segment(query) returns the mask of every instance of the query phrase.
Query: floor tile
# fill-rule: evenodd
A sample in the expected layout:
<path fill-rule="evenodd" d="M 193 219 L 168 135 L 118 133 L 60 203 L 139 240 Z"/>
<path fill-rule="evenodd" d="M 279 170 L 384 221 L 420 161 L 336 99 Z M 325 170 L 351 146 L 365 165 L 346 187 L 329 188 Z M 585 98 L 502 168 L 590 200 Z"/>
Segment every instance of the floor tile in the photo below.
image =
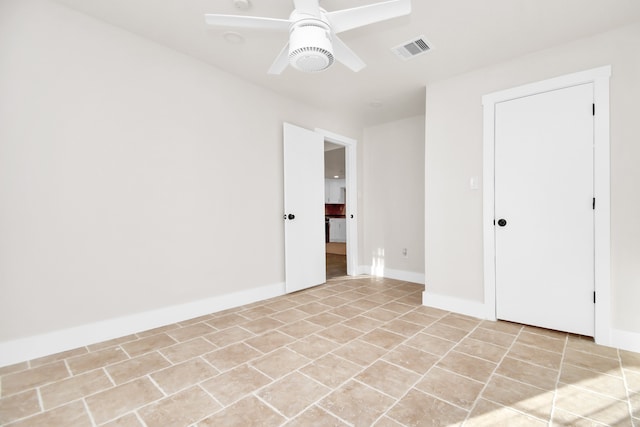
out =
<path fill-rule="evenodd" d="M 167 426 L 178 427 L 186 427 L 222 408 L 204 391 L 199 387 L 193 387 L 154 403 L 139 410 L 140 417 L 143 419 L 147 427 L 163 427 Z"/>
<path fill-rule="evenodd" d="M 404 425 L 386 416 L 385 416 L 381 418 L 374 424 L 374 427 L 405 427 Z"/>
<path fill-rule="evenodd" d="M 467 411 L 452 405 L 434 397 L 413 389 L 396 404 L 386 415 L 406 426 L 432 426 L 436 427 L 441 426 L 459 425 L 467 417 Z"/>
<path fill-rule="evenodd" d="M 261 335 L 245 340 L 244 342 L 263 353 L 268 353 L 276 349 L 284 346 L 296 340 L 294 338 L 277 331 L 269 331 Z"/>
<path fill-rule="evenodd" d="M 360 338 L 363 341 L 368 343 L 382 348 L 386 350 L 389 350 L 396 346 L 405 340 L 405 337 L 401 336 L 401 335 L 380 329 L 376 329 L 366 334 Z"/>
<path fill-rule="evenodd" d="M 517 337 L 516 342 L 518 343 L 527 345 L 554 352 L 561 353 L 564 351 L 565 344 L 566 340 L 548 336 L 536 334 L 526 331 L 524 331 Z"/>
<path fill-rule="evenodd" d="M 69 378 L 41 387 L 40 392 L 43 405 L 45 410 L 53 408 L 83 397 L 91 395 L 108 388 L 113 387 L 112 383 L 103 370 L 96 370 Z"/>
<path fill-rule="evenodd" d="M 507 407 L 511 407 L 541 420 L 546 421 L 550 419 L 554 393 L 501 376 L 496 375 L 491 378 L 482 394 L 482 397 L 489 400 Z"/>
<path fill-rule="evenodd" d="M 480 321 L 479 319 L 475 319 L 464 317 L 457 315 L 453 314 L 449 314 L 439 319 L 438 323 L 453 327 L 469 332 L 473 330 L 479 325 Z"/>
<path fill-rule="evenodd" d="M 149 353 L 107 367 L 106 370 L 116 384 L 122 384 L 156 371 L 163 369 L 171 365 L 171 364 L 167 359 L 157 352 Z"/>
<path fill-rule="evenodd" d="M 164 333 L 161 333 L 138 340 L 122 344 L 121 347 L 128 353 L 130 357 L 135 357 L 152 351 L 170 346 L 178 342 Z"/>
<path fill-rule="evenodd" d="M 318 332 L 317 335 L 323 337 L 340 344 L 344 344 L 357 338 L 364 334 L 363 332 L 349 327 L 342 324 L 337 324 L 324 329 Z"/>
<path fill-rule="evenodd" d="M 469 337 L 462 340 L 459 344 L 454 347 L 456 351 L 470 355 L 496 363 L 500 362 L 506 353 L 508 348 L 498 346 L 484 341 L 480 341 Z"/>
<path fill-rule="evenodd" d="M 379 327 L 385 323 L 385 322 L 368 317 L 364 315 L 360 315 L 352 318 L 343 322 L 342 324 L 354 329 L 364 332 L 369 332 Z"/>
<path fill-rule="evenodd" d="M 558 378 L 558 370 L 551 369 L 536 365 L 531 364 L 523 361 L 506 357 L 497 368 L 496 373 L 515 380 L 547 390 L 553 390 L 556 386 Z"/>
<path fill-rule="evenodd" d="M 617 425 L 621 426 L 626 425 L 631 426 L 629 411 L 629 407 L 626 402 L 622 401 L 598 394 L 569 385 L 565 385 L 558 389 L 556 399 L 556 407 L 568 412 L 582 416 L 585 418 L 609 425 Z"/>
<path fill-rule="evenodd" d="M 180 342 L 188 341 L 194 338 L 202 336 L 217 331 L 214 328 L 204 323 L 199 323 L 187 326 L 171 330 L 165 333 L 177 341 Z"/>
<path fill-rule="evenodd" d="M 567 347 L 572 349 L 594 354 L 599 356 L 612 358 L 614 359 L 618 359 L 618 349 L 595 344 L 592 338 L 587 337 L 583 337 L 569 336 L 567 342 Z"/>
<path fill-rule="evenodd" d="M 562 367 L 560 377 L 560 383 L 565 384 L 569 384 L 574 386 L 604 394 L 614 398 L 623 399 L 627 398 L 627 392 L 623 378 L 616 376 L 600 374 L 596 372 L 565 363 Z"/>
<path fill-rule="evenodd" d="M 307 427 L 311 426 L 316 427 L 348 427 L 349 425 L 334 416 L 321 408 L 317 406 L 313 406 L 285 425 L 288 427 Z"/>
<path fill-rule="evenodd" d="M 359 339 L 348 343 L 333 352 L 334 354 L 354 363 L 364 366 L 367 366 L 388 352 L 386 350 L 363 341 Z"/>
<path fill-rule="evenodd" d="M 436 367 L 428 372 L 420 382 L 416 384 L 415 388 L 466 410 L 470 410 L 485 385 L 485 384 Z"/>
<path fill-rule="evenodd" d="M 454 341 L 458 341 L 464 338 L 469 332 L 436 322 L 431 325 L 427 327 L 423 330 L 424 333 L 441 338 L 447 340 Z"/>
<path fill-rule="evenodd" d="M 309 314 L 301 310 L 295 308 L 291 308 L 284 311 L 272 313 L 269 317 L 275 319 L 286 324 L 292 323 L 296 321 L 301 320 L 310 316 Z"/>
<path fill-rule="evenodd" d="M 523 329 L 523 325 L 505 321 L 494 321 L 484 320 L 480 323 L 479 328 L 491 330 L 498 332 L 514 335 L 517 335 Z"/>
<path fill-rule="evenodd" d="M 89 351 L 86 347 L 81 347 L 47 356 L 35 359 L 30 361 L 30 367 L 33 368 L 40 366 L 45 365 L 61 360 L 66 359 L 85 354 Z M 90 351 L 94 351 L 98 349 L 93 349 Z M 132 339 L 136 339 L 134 335 Z M 123 339 L 122 338 L 117 340 L 119 341 Z"/>
<path fill-rule="evenodd" d="M 315 332 L 324 329 L 321 325 L 314 324 L 305 320 L 300 320 L 302 321 L 295 322 L 282 327 L 277 330 L 295 338 L 301 338 L 314 333 Z"/>
<path fill-rule="evenodd" d="M 470 414 L 463 426 L 476 427 L 542 427 L 549 426 L 547 422 L 541 420 L 510 408 L 502 406 L 484 399 L 480 399 Z"/>
<path fill-rule="evenodd" d="M 159 350 L 161 354 L 173 363 L 179 363 L 210 352 L 214 351 L 217 347 L 208 341 L 201 337 L 197 337 L 197 338 L 184 342 Z"/>
<path fill-rule="evenodd" d="M 93 419 L 99 424 L 112 420 L 121 416 L 130 411 L 157 400 L 163 397 L 163 393 L 157 388 L 153 384 L 149 379 L 145 377 L 133 381 L 104 391 L 86 398 L 86 402 L 93 416 Z"/>
<path fill-rule="evenodd" d="M 11 424 L 10 427 L 50 427 L 54 426 L 75 427 L 87 427 L 92 425 L 91 421 L 81 401 L 76 401 L 66 405 L 50 410 L 16 422 Z"/>
<path fill-rule="evenodd" d="M 145 427 L 135 413 L 130 413 L 115 420 L 102 425 L 101 427 Z"/>
<path fill-rule="evenodd" d="M 356 381 L 351 381 L 338 389 L 322 400 L 318 405 L 355 426 L 369 426 L 387 410 L 394 402 L 392 398 Z"/>
<path fill-rule="evenodd" d="M 507 354 L 507 356 L 513 358 L 525 361 L 534 364 L 555 370 L 559 369 L 562 358 L 562 354 L 541 349 L 517 343 L 515 343 Z"/>
<path fill-rule="evenodd" d="M 439 360 L 438 356 L 417 349 L 406 345 L 400 345 L 382 358 L 389 362 L 409 370 L 417 373 L 421 375 L 425 373 Z"/>
<path fill-rule="evenodd" d="M 247 330 L 237 326 L 233 326 L 223 330 L 205 335 L 203 338 L 210 342 L 214 345 L 218 347 L 224 347 L 238 342 L 256 335 L 251 332 L 247 331 Z"/>
<path fill-rule="evenodd" d="M 217 329 L 222 330 L 232 327 L 242 325 L 249 322 L 251 320 L 247 318 L 235 313 L 231 313 L 220 317 L 216 317 L 210 320 L 206 321 L 207 324 Z"/>
<path fill-rule="evenodd" d="M 226 371 L 254 359 L 259 357 L 263 354 L 255 349 L 241 342 L 242 343 L 237 343 L 205 355 L 202 357 L 220 371 Z"/>
<path fill-rule="evenodd" d="M 285 422 L 285 418 L 276 412 L 267 405 L 254 396 L 249 396 L 241 400 L 205 419 L 198 424 L 198 427 L 218 427 L 222 426 L 229 427 L 233 426 L 242 427 L 254 426 L 269 427 L 281 426 Z"/>
<path fill-rule="evenodd" d="M 151 374 L 151 377 L 166 394 L 172 394 L 178 391 L 192 386 L 217 375 L 218 371 L 201 359 L 197 358 L 164 369 Z"/>
<path fill-rule="evenodd" d="M 228 405 L 238 400 L 272 382 L 272 380 L 257 370 L 245 364 L 217 376 L 201 384 L 202 388 L 209 392 L 220 402 L 224 405 Z"/>
<path fill-rule="evenodd" d="M 383 361 L 378 361 L 356 376 L 355 379 L 395 398 L 400 398 L 416 383 L 420 376 L 414 372 L 396 366 Z"/>
<path fill-rule="evenodd" d="M 51 364 L 38 367 L 9 374 L 2 377 L 1 386 L 1 391 L 0 396 L 5 397 L 23 391 L 50 383 L 55 382 L 68 377 L 69 373 L 63 360 Z"/>
<path fill-rule="evenodd" d="M 329 393 L 330 389 L 308 377 L 295 372 L 286 376 L 261 390 L 257 394 L 260 398 L 275 408 L 281 413 L 290 418 L 294 417 L 325 395 Z"/>
<path fill-rule="evenodd" d="M 470 337 L 480 341 L 488 342 L 488 343 L 507 348 L 511 346 L 514 341 L 516 337 L 511 334 L 496 330 L 486 329 L 482 327 L 479 327 L 472 332 L 471 331 Z"/>
<path fill-rule="evenodd" d="M 344 320 L 346 318 L 326 312 L 315 315 L 311 316 L 306 319 L 307 321 L 324 327 L 328 327 Z"/>
<path fill-rule="evenodd" d="M 623 367 L 626 369 L 637 372 L 640 372 L 640 353 L 635 353 L 623 350 L 619 350 L 620 358 L 622 362 Z"/>
<path fill-rule="evenodd" d="M 274 379 L 279 378 L 291 372 L 292 371 L 307 364 L 311 361 L 307 358 L 286 348 L 281 348 L 259 359 L 252 361 L 251 365 L 265 374 Z"/>
<path fill-rule="evenodd" d="M 30 390 L 6 397 L 0 399 L 0 425 L 5 425 L 10 422 L 35 414 L 41 411 L 41 408 L 36 390 Z"/>
<path fill-rule="evenodd" d="M 396 319 L 387 323 L 382 326 L 382 328 L 406 337 L 411 337 L 416 334 L 424 328 L 422 326 L 412 323 L 401 320 Z"/>
<path fill-rule="evenodd" d="M 407 345 L 425 351 L 438 356 L 442 356 L 451 350 L 456 345 L 456 341 L 451 341 L 424 333 L 419 333 L 404 343 Z"/>
<path fill-rule="evenodd" d="M 580 351 L 569 348 L 566 351 L 564 357 L 564 362 L 579 367 L 598 372 L 607 373 L 611 375 L 621 376 L 622 375 L 620 363 L 618 359 L 614 359 Z"/>
<path fill-rule="evenodd" d="M 329 354 L 301 368 L 300 371 L 323 384 L 329 387 L 335 388 L 355 375 L 362 370 L 361 366 L 357 365 L 332 354 Z"/>
<path fill-rule="evenodd" d="M 17 372 L 25 370 L 29 368 L 29 363 L 25 361 L 26 362 L 22 362 L 2 367 L 0 367 L 0 376 L 8 375 L 8 374 Z"/>
<path fill-rule="evenodd" d="M 336 349 L 340 345 L 337 343 L 315 335 L 299 340 L 287 346 L 290 349 L 312 360 L 316 359 L 325 355 Z"/>
<path fill-rule="evenodd" d="M 275 319 L 269 318 L 264 318 L 251 321 L 242 325 L 243 328 L 246 329 L 255 334 L 262 334 L 271 330 L 285 325 L 284 323 Z"/>
<path fill-rule="evenodd" d="M 490 377 L 497 365 L 491 362 L 471 356 L 453 351 L 449 353 L 438 362 L 437 366 L 470 378 L 475 380 L 484 382 Z"/>

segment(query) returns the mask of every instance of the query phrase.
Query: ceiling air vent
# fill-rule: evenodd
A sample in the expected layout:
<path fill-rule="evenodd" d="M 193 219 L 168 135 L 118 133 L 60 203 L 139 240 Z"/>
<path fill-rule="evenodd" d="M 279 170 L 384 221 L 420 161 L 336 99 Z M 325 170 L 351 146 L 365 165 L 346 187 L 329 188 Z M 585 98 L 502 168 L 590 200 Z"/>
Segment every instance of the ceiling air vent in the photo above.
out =
<path fill-rule="evenodd" d="M 424 35 L 417 38 L 403 43 L 391 49 L 394 54 L 404 60 L 407 60 L 416 56 L 423 54 L 431 49 L 427 42 L 425 40 Z"/>

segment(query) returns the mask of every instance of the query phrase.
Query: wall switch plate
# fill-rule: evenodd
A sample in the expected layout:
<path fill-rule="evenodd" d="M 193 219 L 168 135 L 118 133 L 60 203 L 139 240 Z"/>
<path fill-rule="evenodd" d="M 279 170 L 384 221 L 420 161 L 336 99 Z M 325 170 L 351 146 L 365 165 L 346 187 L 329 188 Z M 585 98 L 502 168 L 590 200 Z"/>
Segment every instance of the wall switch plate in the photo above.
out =
<path fill-rule="evenodd" d="M 471 190 L 478 190 L 479 188 L 479 180 L 478 176 L 472 176 L 470 179 L 470 181 L 469 186 Z"/>

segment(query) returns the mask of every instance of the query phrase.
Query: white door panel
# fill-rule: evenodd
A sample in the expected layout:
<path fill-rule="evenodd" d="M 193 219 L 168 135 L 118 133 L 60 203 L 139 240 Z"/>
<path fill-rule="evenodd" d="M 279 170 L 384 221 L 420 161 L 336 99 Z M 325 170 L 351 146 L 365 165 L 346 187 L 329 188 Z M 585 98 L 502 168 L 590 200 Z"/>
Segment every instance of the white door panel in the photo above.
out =
<path fill-rule="evenodd" d="M 286 292 L 290 293 L 326 282 L 324 187 L 324 138 L 315 132 L 286 123 L 283 127 L 284 141 L 284 202 L 285 224 L 285 270 Z"/>
<path fill-rule="evenodd" d="M 507 220 L 505 226 L 495 226 L 496 258 L 496 316 L 501 319 L 592 336 L 594 331 L 594 215 L 592 206 L 593 190 L 593 116 L 591 110 L 593 99 L 593 84 L 586 84 L 498 103 L 495 108 L 495 218 Z"/>

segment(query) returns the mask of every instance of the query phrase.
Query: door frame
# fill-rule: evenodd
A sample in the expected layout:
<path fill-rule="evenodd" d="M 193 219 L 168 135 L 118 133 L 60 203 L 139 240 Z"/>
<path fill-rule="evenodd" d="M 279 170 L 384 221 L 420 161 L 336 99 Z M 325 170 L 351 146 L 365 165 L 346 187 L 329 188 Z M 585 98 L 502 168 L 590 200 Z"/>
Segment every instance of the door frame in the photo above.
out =
<path fill-rule="evenodd" d="M 346 229 L 347 275 L 352 276 L 358 275 L 358 231 L 357 222 L 358 218 L 357 213 L 357 140 L 322 129 L 317 128 L 313 131 L 323 136 L 324 140 L 331 143 L 345 147 L 345 175 L 346 197 Z"/>
<path fill-rule="evenodd" d="M 611 66 L 604 66 L 492 93 L 483 96 L 483 204 L 484 282 L 484 293 L 485 315 L 487 319 L 496 320 L 496 298 L 495 217 L 495 105 L 498 103 L 587 83 L 593 83 L 595 111 L 594 122 L 594 196 L 596 200 L 596 208 L 594 212 L 594 276 L 597 301 L 594 305 L 595 314 L 594 337 L 596 343 L 603 345 L 611 345 L 610 220 L 610 164 L 609 81 L 611 74 Z"/>

